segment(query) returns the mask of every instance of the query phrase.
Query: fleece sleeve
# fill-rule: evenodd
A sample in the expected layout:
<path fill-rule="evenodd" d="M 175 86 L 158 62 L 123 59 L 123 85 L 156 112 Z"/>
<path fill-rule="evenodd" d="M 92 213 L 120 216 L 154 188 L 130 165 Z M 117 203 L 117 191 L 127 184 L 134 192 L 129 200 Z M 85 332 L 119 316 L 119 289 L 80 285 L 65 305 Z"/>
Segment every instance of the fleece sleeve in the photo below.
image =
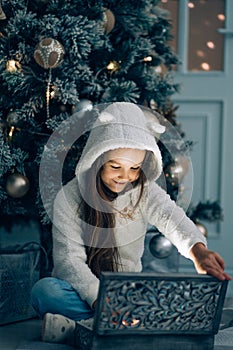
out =
<path fill-rule="evenodd" d="M 183 209 L 177 205 L 163 189 L 155 183 L 151 183 L 149 186 L 146 201 L 147 204 L 145 214 L 149 223 L 154 226 L 172 242 L 177 248 L 180 253 L 187 258 L 190 258 L 190 250 L 196 243 L 200 242 L 207 246 L 206 239 L 193 222 L 185 213 Z"/>
<path fill-rule="evenodd" d="M 52 230 L 53 236 L 53 256 L 54 268 L 52 274 L 53 276 L 67 281 L 78 293 L 83 300 L 87 301 L 90 307 L 97 298 L 99 286 L 99 280 L 91 271 L 86 262 L 86 252 L 82 238 L 82 224 L 77 214 L 78 210 L 78 206 L 73 193 L 76 189 L 69 185 L 68 187 L 64 187 L 58 194 L 55 200 L 54 207 L 53 226 Z"/>

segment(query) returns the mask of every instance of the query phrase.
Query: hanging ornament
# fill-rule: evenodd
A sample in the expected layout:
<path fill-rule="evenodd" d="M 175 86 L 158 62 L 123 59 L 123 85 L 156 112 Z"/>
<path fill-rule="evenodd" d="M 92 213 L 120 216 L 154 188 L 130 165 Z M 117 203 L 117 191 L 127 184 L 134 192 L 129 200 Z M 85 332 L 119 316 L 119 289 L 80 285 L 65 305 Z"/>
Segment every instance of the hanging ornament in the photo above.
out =
<path fill-rule="evenodd" d="M 58 67 L 62 62 L 64 57 L 64 48 L 62 44 L 57 40 L 52 38 L 43 38 L 36 47 L 34 52 L 34 56 L 36 63 L 45 69 L 50 69 Z"/>
<path fill-rule="evenodd" d="M 49 109 L 50 93 L 50 89 L 52 77 L 51 69 L 58 67 L 62 62 L 63 61 L 64 53 L 64 48 L 60 42 L 55 39 L 51 38 L 43 38 L 36 47 L 34 52 L 34 56 L 36 63 L 45 69 L 49 69 L 49 75 L 47 85 L 46 96 L 46 100 L 47 118 L 49 118 Z"/>
<path fill-rule="evenodd" d="M 10 111 L 7 116 L 6 121 L 10 129 L 9 130 L 8 135 L 7 137 L 8 141 L 12 141 L 13 135 L 17 126 L 19 122 L 19 118 L 17 112 L 13 111 Z"/>
<path fill-rule="evenodd" d="M 153 236 L 150 241 L 149 246 L 150 251 L 153 256 L 160 259 L 167 258 L 172 252 L 173 246 L 171 242 L 164 236 L 160 233 L 158 233 Z"/>
<path fill-rule="evenodd" d="M 13 126 L 17 126 L 19 122 L 19 117 L 17 113 L 18 112 L 12 111 L 10 111 L 7 116 L 6 120 L 7 120 L 8 125 Z"/>
<path fill-rule="evenodd" d="M 91 101 L 87 99 L 80 99 L 80 100 L 76 105 L 72 107 L 72 112 L 73 114 L 81 111 L 85 113 L 85 112 L 90 111 L 93 109 L 93 105 L 92 101 Z"/>
<path fill-rule="evenodd" d="M 195 224 L 196 226 L 199 230 L 204 236 L 205 237 L 207 238 L 208 236 L 208 232 L 206 226 L 202 223 L 198 221 L 200 220 L 195 220 Z"/>
<path fill-rule="evenodd" d="M 6 16 L 2 8 L 2 1 L 0 1 L 0 20 L 5 20 L 6 18 Z"/>
<path fill-rule="evenodd" d="M 28 191 L 30 186 L 29 181 L 27 177 L 19 173 L 14 173 L 10 175 L 9 175 L 6 182 L 6 190 L 9 196 L 10 196 L 13 198 L 20 198 L 26 195 Z"/>
<path fill-rule="evenodd" d="M 108 9 L 104 9 L 103 16 L 103 27 L 106 34 L 108 34 L 113 30 L 115 23 L 115 17 L 112 11 Z"/>
<path fill-rule="evenodd" d="M 175 158 L 175 161 L 171 163 L 166 167 L 164 171 L 166 177 L 171 184 L 175 186 L 181 184 L 179 183 L 183 180 L 189 169 L 189 158 L 184 156 L 180 156 L 180 157 Z"/>

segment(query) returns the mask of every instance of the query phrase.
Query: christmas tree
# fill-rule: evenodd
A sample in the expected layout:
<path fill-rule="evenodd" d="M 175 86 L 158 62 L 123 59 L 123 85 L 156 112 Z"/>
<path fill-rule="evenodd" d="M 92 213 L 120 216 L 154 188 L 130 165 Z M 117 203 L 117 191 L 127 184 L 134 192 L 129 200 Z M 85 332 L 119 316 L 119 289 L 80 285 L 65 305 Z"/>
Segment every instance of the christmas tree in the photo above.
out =
<path fill-rule="evenodd" d="M 0 143 L 1 147 L 0 168 L 0 203 L 2 222 L 8 222 L 12 219 L 34 217 L 43 225 L 43 241 L 47 241 L 50 236 L 51 214 L 52 203 L 59 188 L 53 177 L 59 170 L 60 164 L 63 159 L 62 182 L 66 184 L 74 175 L 74 170 L 88 136 L 85 132 L 69 146 L 58 138 L 57 143 L 50 144 L 49 152 L 45 153 L 51 135 L 75 115 L 80 112 L 83 116 L 96 105 L 116 101 L 129 101 L 159 112 L 176 131 L 169 134 L 169 141 L 175 154 L 185 153 L 191 142 L 184 140 L 185 136 L 176 118 L 176 110 L 171 101 L 171 97 L 178 89 L 178 85 L 173 81 L 172 70 L 178 63 L 178 59 L 168 42 L 171 37 L 171 24 L 165 11 L 159 7 L 160 0 L 108 0 L 75 0 L 71 1 L 51 0 L 2 0 L 0 8 Z M 167 190 L 174 200 L 181 191 L 180 183 L 187 170 L 187 160 L 184 156 L 174 159 L 163 143 L 158 142 L 162 153 Z M 48 204 L 43 203 L 42 197 L 46 192 Z M 46 164 L 54 170 L 46 173 Z M 43 183 L 39 183 L 39 174 L 44 178 Z M 42 156 L 44 166 L 40 173 Z"/>

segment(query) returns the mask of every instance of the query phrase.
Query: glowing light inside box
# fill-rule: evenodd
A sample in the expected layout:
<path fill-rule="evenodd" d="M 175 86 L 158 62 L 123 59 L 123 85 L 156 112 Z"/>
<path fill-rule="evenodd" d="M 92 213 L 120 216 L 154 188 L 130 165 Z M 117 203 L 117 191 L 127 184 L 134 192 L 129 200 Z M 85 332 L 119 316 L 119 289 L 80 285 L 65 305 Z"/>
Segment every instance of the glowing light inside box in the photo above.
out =
<path fill-rule="evenodd" d="M 127 320 L 122 320 L 122 324 L 127 327 L 133 327 L 139 324 L 140 322 L 140 320 L 138 319 L 134 319 L 130 322 L 125 321 Z"/>

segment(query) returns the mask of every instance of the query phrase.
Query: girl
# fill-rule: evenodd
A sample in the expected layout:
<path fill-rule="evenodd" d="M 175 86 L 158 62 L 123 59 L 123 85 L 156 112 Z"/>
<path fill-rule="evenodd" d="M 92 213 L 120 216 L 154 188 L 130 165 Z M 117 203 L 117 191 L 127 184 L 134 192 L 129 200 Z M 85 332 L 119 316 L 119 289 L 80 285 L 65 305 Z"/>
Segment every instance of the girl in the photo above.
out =
<path fill-rule="evenodd" d="M 118 102 L 109 105 L 98 117 L 90 133 L 88 140 L 76 169 L 76 177 L 63 187 L 57 196 L 54 205 L 53 230 L 53 251 L 54 267 L 51 277 L 45 278 L 36 283 L 32 291 L 32 303 L 35 309 L 43 319 L 43 341 L 62 342 L 73 333 L 76 321 L 93 317 L 99 285 L 99 278 L 101 271 L 119 271 L 138 272 L 142 270 L 141 259 L 144 247 L 144 239 L 148 224 L 155 226 L 174 244 L 182 255 L 192 260 L 198 273 L 207 273 L 221 280 L 232 278 L 224 271 L 224 262 L 218 254 L 207 249 L 206 240 L 194 224 L 155 181 L 162 173 L 162 161 L 160 152 L 155 139 L 155 134 L 163 133 L 164 127 L 155 121 L 151 121 L 135 103 Z"/>

